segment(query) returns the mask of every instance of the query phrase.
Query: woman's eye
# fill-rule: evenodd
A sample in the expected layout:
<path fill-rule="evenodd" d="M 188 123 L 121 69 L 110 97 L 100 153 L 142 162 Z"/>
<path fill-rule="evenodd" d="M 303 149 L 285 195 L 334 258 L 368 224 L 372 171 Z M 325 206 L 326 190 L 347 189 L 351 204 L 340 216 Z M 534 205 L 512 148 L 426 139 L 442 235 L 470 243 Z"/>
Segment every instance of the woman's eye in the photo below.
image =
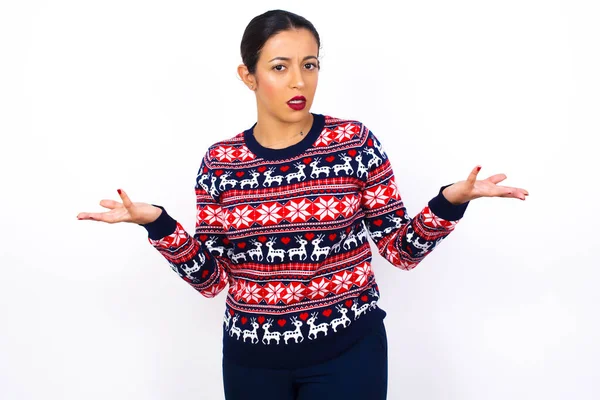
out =
<path fill-rule="evenodd" d="M 286 67 L 283 65 L 279 64 L 274 66 L 273 69 L 280 72 L 284 70 Z M 318 66 L 314 63 L 308 63 L 306 64 L 305 65 L 305 69 L 307 66 L 311 66 L 313 68 L 306 68 L 310 70 L 318 68 L 316 67 Z"/>

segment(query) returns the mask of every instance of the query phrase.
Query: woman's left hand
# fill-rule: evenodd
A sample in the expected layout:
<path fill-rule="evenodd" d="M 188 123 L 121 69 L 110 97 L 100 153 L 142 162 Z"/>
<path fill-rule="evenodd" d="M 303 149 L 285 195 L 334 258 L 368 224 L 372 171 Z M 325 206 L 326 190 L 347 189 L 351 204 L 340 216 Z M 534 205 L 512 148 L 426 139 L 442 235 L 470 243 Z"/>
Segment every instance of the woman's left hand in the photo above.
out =
<path fill-rule="evenodd" d="M 458 182 L 444 189 L 442 193 L 446 199 L 454 205 L 458 205 L 482 197 L 500 197 L 515 198 L 523 200 L 530 194 L 525 189 L 496 185 L 507 178 L 505 174 L 496 174 L 491 176 L 484 180 L 476 180 L 477 176 L 482 166 L 477 166 L 471 172 L 467 180 Z"/>

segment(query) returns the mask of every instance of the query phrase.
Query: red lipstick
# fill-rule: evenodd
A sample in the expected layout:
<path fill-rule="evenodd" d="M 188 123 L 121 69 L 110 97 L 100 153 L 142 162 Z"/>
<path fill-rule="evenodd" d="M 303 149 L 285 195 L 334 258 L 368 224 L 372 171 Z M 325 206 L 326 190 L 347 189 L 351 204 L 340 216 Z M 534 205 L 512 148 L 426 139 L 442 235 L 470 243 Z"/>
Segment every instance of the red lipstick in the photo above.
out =
<path fill-rule="evenodd" d="M 303 96 L 295 96 L 287 102 L 288 106 L 294 110 L 301 110 L 305 108 L 306 104 L 306 98 Z"/>

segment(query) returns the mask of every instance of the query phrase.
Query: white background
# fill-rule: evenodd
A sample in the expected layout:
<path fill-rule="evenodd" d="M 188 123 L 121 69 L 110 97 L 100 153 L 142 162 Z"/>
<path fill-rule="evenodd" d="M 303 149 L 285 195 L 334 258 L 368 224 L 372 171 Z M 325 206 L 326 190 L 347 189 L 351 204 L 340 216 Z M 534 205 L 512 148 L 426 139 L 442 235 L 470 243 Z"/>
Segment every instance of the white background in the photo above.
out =
<path fill-rule="evenodd" d="M 221 2 L 177 1 L 2 1 L 0 7 L 0 170 L 2 186 L 0 305 L 0 399 L 222 399 L 221 330 L 225 291 L 214 299 L 205 299 L 179 278 L 147 241 L 144 228 L 130 224 L 111 225 L 75 219 L 80 211 L 103 211 L 98 202 L 104 198 L 118 199 L 117 188 L 125 188 L 133 200 L 161 204 L 192 233 L 195 225 L 194 182 L 200 160 L 210 143 L 233 136 L 256 122 L 255 97 L 236 76 L 242 32 L 252 17 L 275 7 L 296 12 L 312 21 L 322 37 L 322 67 L 313 112 L 360 120 L 378 136 L 391 159 L 405 204 L 414 216 L 444 184 L 464 179 L 475 165 L 482 164 L 481 178 L 500 172 L 509 176 L 503 184 L 525 188 L 531 193 L 527 200 L 491 198 L 474 200 L 454 233 L 412 272 L 400 271 L 377 255 L 373 266 L 382 292 L 381 306 L 388 312 L 390 399 L 596 399 L 600 397 L 599 259 L 595 250 L 598 240 L 598 147 L 592 143 L 600 132 L 600 16 L 598 2 L 537 0 L 380 2 L 374 1 L 275 1 Z"/>

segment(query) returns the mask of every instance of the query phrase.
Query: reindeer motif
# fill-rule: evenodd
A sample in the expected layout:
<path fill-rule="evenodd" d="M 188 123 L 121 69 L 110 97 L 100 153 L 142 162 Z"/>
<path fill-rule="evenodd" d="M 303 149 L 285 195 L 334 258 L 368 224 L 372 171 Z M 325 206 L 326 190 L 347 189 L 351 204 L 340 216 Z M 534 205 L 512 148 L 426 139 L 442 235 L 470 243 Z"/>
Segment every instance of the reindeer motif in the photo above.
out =
<path fill-rule="evenodd" d="M 370 155 L 371 155 L 371 157 L 366 168 L 371 169 L 373 165 L 377 166 L 381 165 L 382 161 L 380 157 L 375 154 L 375 150 L 372 148 L 368 148 L 364 150 L 364 152 Z"/>
<path fill-rule="evenodd" d="M 269 319 L 263 324 L 262 328 L 264 331 L 262 342 L 264 344 L 270 344 L 271 340 L 275 340 L 277 345 L 280 343 L 280 339 L 282 334 L 279 332 L 269 332 L 269 329 L 272 327 L 273 323 L 273 319 Z"/>
<path fill-rule="evenodd" d="M 322 243 L 324 239 L 325 234 L 321 234 L 311 241 L 311 244 L 314 246 L 313 251 L 311 255 L 311 260 L 315 261 L 319 259 L 321 255 L 324 255 L 326 259 L 328 253 L 330 252 L 330 246 L 320 247 L 320 243 Z"/>
<path fill-rule="evenodd" d="M 299 183 L 300 182 L 306 179 L 306 174 L 305 176 L 304 170 L 307 166 L 301 163 L 295 163 L 294 165 L 298 170 L 297 172 L 291 173 L 286 176 L 286 178 L 288 185 L 295 177 Z"/>
<path fill-rule="evenodd" d="M 316 312 L 312 312 L 311 317 L 307 320 L 307 324 L 311 327 L 310 328 L 308 335 L 308 339 L 312 340 L 311 334 L 316 339 L 318 335 L 317 334 L 318 332 L 322 332 L 327 336 L 328 329 L 329 325 L 327 322 L 322 323 L 318 325 L 314 325 L 317 318 L 318 313 Z"/>
<path fill-rule="evenodd" d="M 359 232 L 358 231 L 357 238 L 361 244 L 368 240 L 367 239 L 368 231 L 364 228 L 364 224 Z"/>
<path fill-rule="evenodd" d="M 266 171 L 264 173 L 265 178 L 264 182 L 264 186 L 271 187 L 272 182 L 278 182 L 276 183 L 280 184 L 282 183 L 283 175 L 271 176 L 274 173 L 275 169 L 273 166 L 272 168 L 270 168 Z"/>
<path fill-rule="evenodd" d="M 250 174 L 252 178 L 245 179 L 241 181 L 240 182 L 240 188 L 242 189 L 247 185 L 251 186 L 249 187 L 251 188 L 259 187 L 258 178 L 261 175 L 255 170 L 249 170 Z"/>
<path fill-rule="evenodd" d="M 233 189 L 237 184 L 237 180 L 233 179 L 227 179 L 231 176 L 232 172 L 228 171 L 229 172 L 225 172 L 221 177 L 221 180 L 219 185 L 219 189 L 222 191 L 226 189 L 227 185 L 231 185 Z"/>
<path fill-rule="evenodd" d="M 284 340 L 286 345 L 290 338 L 294 338 L 296 343 L 302 342 L 304 338 L 300 328 L 303 324 L 303 322 L 297 320 L 297 317 L 293 317 L 290 319 L 295 327 L 295 329 L 290 331 L 287 331 L 283 332 Z"/>
<path fill-rule="evenodd" d="M 312 168 L 312 170 L 310 176 L 312 178 L 319 178 L 320 174 L 324 172 L 325 176 L 329 176 L 331 168 L 331 167 L 328 166 L 318 167 L 319 162 L 321 161 L 321 157 L 317 157 L 309 164 Z"/>
<path fill-rule="evenodd" d="M 223 319 L 224 327 L 226 331 L 229 329 L 229 324 L 231 320 L 231 314 L 228 312 L 226 312 Z"/>
<path fill-rule="evenodd" d="M 216 187 L 217 176 L 212 176 L 211 181 L 211 186 L 209 192 L 210 195 L 214 198 L 216 198 L 218 195 L 218 191 Z"/>
<path fill-rule="evenodd" d="M 262 243 L 254 239 L 251 239 L 250 242 L 252 245 L 257 246 L 253 249 L 249 250 L 245 253 L 249 256 L 251 260 L 254 260 L 254 256 L 256 256 L 256 261 L 262 261 L 263 257 L 262 247 Z"/>
<path fill-rule="evenodd" d="M 385 218 L 389 221 L 394 223 L 394 226 L 389 226 L 382 231 L 386 235 L 390 233 L 395 229 L 402 227 L 402 218 L 400 217 L 396 217 L 392 215 L 389 215 Z"/>
<path fill-rule="evenodd" d="M 225 247 L 221 246 L 214 246 L 217 242 L 217 237 L 215 236 L 211 236 L 205 243 L 206 246 L 209 250 L 209 252 L 213 253 L 213 251 L 219 255 L 219 256 L 223 256 L 225 249 Z"/>
<path fill-rule="evenodd" d="M 362 159 L 362 151 L 357 153 L 359 154 L 354 158 L 358 162 L 357 175 L 359 177 L 368 176 L 368 171 L 367 167 L 363 164 Z"/>
<path fill-rule="evenodd" d="M 417 254 L 418 255 L 426 253 L 431 247 L 433 243 L 434 242 L 429 242 L 425 240 L 425 243 L 420 243 L 419 241 L 420 237 L 417 236 L 412 242 L 412 245 L 420 250 Z"/>
<path fill-rule="evenodd" d="M 235 254 L 235 252 L 232 248 L 228 248 L 230 249 L 227 249 L 227 254 L 230 259 L 235 263 L 239 263 L 239 260 L 244 259 L 242 260 L 247 261 L 246 256 L 244 252 L 242 252 Z"/>
<path fill-rule="evenodd" d="M 235 326 L 235 325 L 239 318 L 239 315 L 236 314 L 233 318 L 232 325 L 229 331 L 230 338 L 231 336 L 232 338 L 234 334 L 236 334 L 239 341 L 241 333 L 241 328 Z"/>
<path fill-rule="evenodd" d="M 348 250 L 351 248 L 350 244 L 351 242 L 354 243 L 355 248 L 356 247 L 358 246 L 357 239 L 357 235 L 354 234 L 354 231 L 351 231 L 344 243 L 343 246 L 344 249 Z"/>
<path fill-rule="evenodd" d="M 201 174 L 200 178 L 198 180 L 198 185 L 202 187 L 206 193 L 209 193 L 209 187 L 204 181 L 209 178 L 209 175 L 207 174 Z"/>
<path fill-rule="evenodd" d="M 377 303 L 379 298 L 379 294 L 377 292 L 374 287 L 371 287 L 369 291 L 369 294 L 375 299 L 370 302 L 370 309 L 374 309 L 377 307 Z"/>
<path fill-rule="evenodd" d="M 193 266 L 188 267 L 188 265 L 184 263 L 180 266 L 188 279 L 194 280 L 197 278 L 194 278 L 191 274 L 198 272 L 201 268 L 201 266 L 197 263 L 195 259 L 193 259 Z M 199 255 L 201 255 L 200 252 Z"/>
<path fill-rule="evenodd" d="M 420 243 L 419 241 L 420 237 L 416 236 L 413 241 L 414 231 L 411 230 L 411 231 L 406 234 L 407 240 L 407 242 L 411 244 L 416 248 L 420 250 L 417 254 L 422 254 L 428 251 L 431 247 L 433 243 L 434 242 L 429 242 L 425 240 L 425 243 Z"/>
<path fill-rule="evenodd" d="M 354 170 L 353 169 L 350 163 L 353 159 L 345 153 L 341 153 L 340 158 L 346 162 L 343 164 L 337 164 L 332 167 L 334 171 L 337 177 L 340 170 L 344 170 L 348 175 L 352 174 Z"/>
<path fill-rule="evenodd" d="M 269 248 L 268 253 L 266 259 L 270 262 L 274 262 L 275 257 L 279 257 L 281 260 L 283 262 L 286 251 L 282 249 L 274 249 L 273 246 L 276 240 L 276 238 L 275 237 L 271 237 L 265 245 Z"/>
<path fill-rule="evenodd" d="M 351 321 L 346 315 L 348 311 L 349 310 L 341 305 L 336 305 L 336 309 L 342 314 L 342 317 L 337 318 L 333 320 L 332 320 L 330 324 L 332 329 L 337 333 L 337 326 L 342 324 L 344 328 L 347 328 L 346 324 L 350 325 Z"/>
<path fill-rule="evenodd" d="M 370 304 L 368 303 L 363 304 L 359 309 L 358 304 L 356 301 L 352 306 L 351 309 L 354 313 L 354 320 L 358 320 L 359 316 L 367 312 L 368 309 L 370 309 Z"/>
<path fill-rule="evenodd" d="M 381 231 L 372 231 L 371 233 L 371 237 L 374 239 L 379 239 L 383 237 L 383 232 Z"/>
<path fill-rule="evenodd" d="M 256 318 L 251 318 L 251 324 L 253 328 L 253 330 L 244 330 L 243 333 L 243 342 L 245 342 L 246 338 L 250 337 L 251 339 L 251 343 L 256 344 L 259 342 L 257 331 L 260 325 L 256 322 Z"/>
<path fill-rule="evenodd" d="M 331 252 L 334 253 L 338 253 L 342 244 L 347 236 L 345 232 L 342 232 L 340 236 L 339 241 L 333 244 L 333 246 L 331 246 Z"/>
<path fill-rule="evenodd" d="M 308 243 L 308 241 L 304 239 L 300 236 L 295 236 L 295 240 L 300 244 L 300 248 L 293 248 L 288 250 L 288 257 L 291 261 L 294 255 L 298 255 L 300 261 L 305 260 L 307 257 L 306 246 Z"/>
<path fill-rule="evenodd" d="M 394 229 L 396 229 L 402 227 L 403 223 L 403 218 L 398 216 L 390 215 L 388 215 L 387 218 L 389 221 L 394 223 L 395 224 Z"/>
<path fill-rule="evenodd" d="M 387 158 L 385 153 L 380 143 L 376 140 L 374 140 L 374 147 L 377 148 L 377 149 L 384 159 Z"/>

